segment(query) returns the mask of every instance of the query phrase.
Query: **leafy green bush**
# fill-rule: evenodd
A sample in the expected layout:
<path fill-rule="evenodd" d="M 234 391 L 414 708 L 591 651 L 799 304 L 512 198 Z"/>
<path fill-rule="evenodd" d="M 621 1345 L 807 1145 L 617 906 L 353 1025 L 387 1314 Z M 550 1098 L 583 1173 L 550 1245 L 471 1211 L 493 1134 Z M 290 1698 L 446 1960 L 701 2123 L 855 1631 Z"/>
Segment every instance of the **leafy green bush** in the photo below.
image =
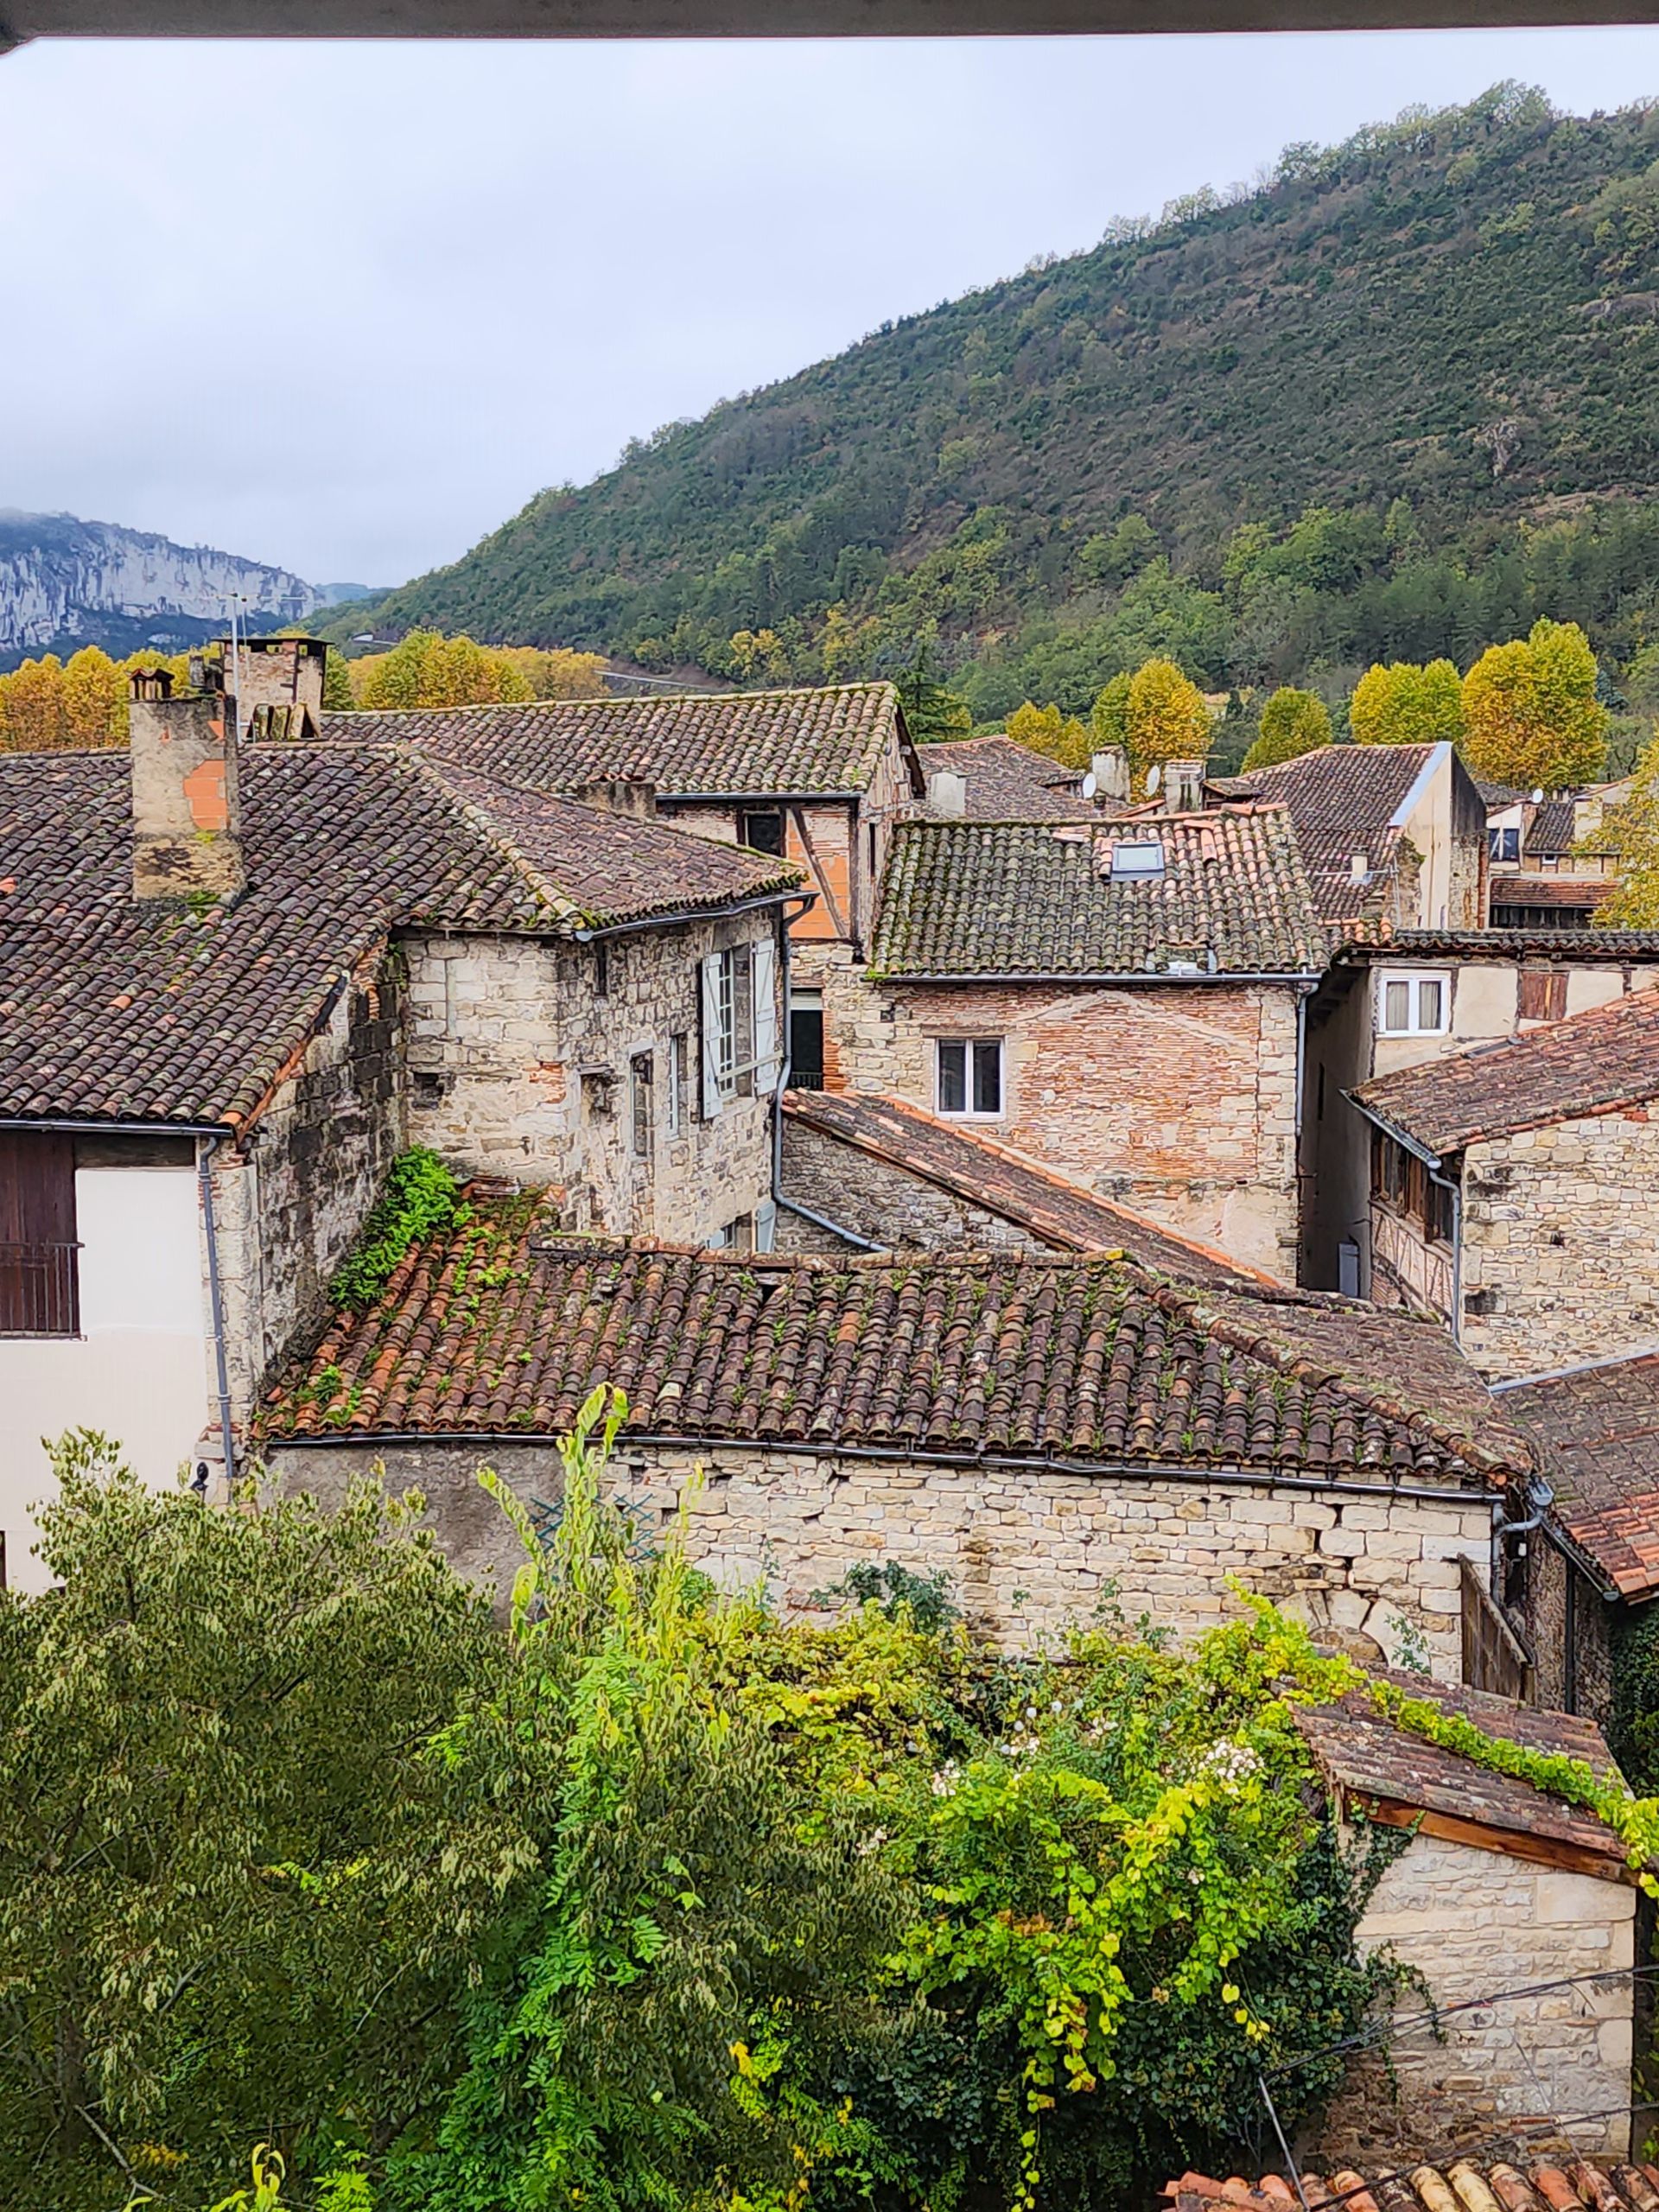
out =
<path fill-rule="evenodd" d="M 413 1147 L 393 1161 L 381 1196 L 368 1217 L 353 1252 L 334 1277 L 329 1294 L 335 1306 L 364 1311 L 378 1299 L 411 1244 L 455 1222 L 462 1214 L 459 1184 L 440 1158 L 428 1148 Z"/>

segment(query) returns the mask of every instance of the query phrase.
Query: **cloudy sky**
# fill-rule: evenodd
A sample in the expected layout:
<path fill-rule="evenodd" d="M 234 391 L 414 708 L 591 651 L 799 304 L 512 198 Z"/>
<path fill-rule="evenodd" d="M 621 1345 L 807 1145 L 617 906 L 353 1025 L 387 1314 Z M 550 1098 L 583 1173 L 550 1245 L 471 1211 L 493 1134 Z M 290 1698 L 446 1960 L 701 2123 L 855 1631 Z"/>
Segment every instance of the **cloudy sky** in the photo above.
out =
<path fill-rule="evenodd" d="M 1659 29 L 1213 39 L 538 46 L 36 44 L 0 60 L 0 243 L 10 330 L 0 353 L 0 505 L 72 512 L 282 563 L 313 580 L 391 583 L 456 556 L 544 485 L 603 470 L 627 438 L 836 351 L 885 320 L 1096 239 L 1112 215 L 1155 210 L 1177 193 L 1247 176 L 1290 140 L 1337 138 L 1412 101 L 1449 102 L 1516 76 L 1580 113 L 1659 91 Z"/>

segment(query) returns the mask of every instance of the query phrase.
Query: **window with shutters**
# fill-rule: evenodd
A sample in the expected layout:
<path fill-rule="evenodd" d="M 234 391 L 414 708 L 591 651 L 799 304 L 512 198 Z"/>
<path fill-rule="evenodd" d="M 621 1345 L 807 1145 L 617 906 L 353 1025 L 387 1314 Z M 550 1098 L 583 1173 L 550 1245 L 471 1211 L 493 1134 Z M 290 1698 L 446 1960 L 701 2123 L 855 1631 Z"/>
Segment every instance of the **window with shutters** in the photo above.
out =
<path fill-rule="evenodd" d="M 1518 979 L 1517 1018 L 1522 1020 L 1554 1021 L 1562 1019 L 1566 1013 L 1566 971 L 1522 970 Z"/>
<path fill-rule="evenodd" d="M 708 957 L 702 963 L 702 1108 L 704 1118 L 713 1119 L 726 1103 L 769 1093 L 777 1080 L 778 1022 L 775 947 L 769 938 L 726 949 Z"/>
<path fill-rule="evenodd" d="M 73 1140 L 65 1134 L 0 1131 L 0 1335 L 72 1337 L 79 1334 L 79 1288 Z"/>

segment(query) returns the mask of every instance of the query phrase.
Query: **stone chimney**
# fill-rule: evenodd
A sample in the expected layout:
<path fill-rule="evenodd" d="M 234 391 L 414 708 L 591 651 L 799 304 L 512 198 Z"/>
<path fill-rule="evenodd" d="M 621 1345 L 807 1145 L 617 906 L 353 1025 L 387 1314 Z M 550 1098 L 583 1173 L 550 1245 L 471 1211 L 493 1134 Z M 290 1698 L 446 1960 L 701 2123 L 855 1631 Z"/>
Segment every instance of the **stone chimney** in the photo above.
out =
<path fill-rule="evenodd" d="M 245 738 L 257 715 L 260 725 L 258 734 L 297 741 L 320 734 L 327 646 L 322 641 L 308 638 L 256 637 L 242 639 L 235 658 L 228 638 L 219 640 L 227 690 L 237 688 L 236 658 L 239 658 L 240 690 L 238 698 L 238 734 Z"/>
<path fill-rule="evenodd" d="M 1199 810 L 1203 804 L 1203 789 L 1205 763 L 1202 759 L 1170 760 L 1165 766 L 1163 782 L 1165 810 L 1170 812 Z"/>
<path fill-rule="evenodd" d="M 581 803 L 599 810 L 644 821 L 655 820 L 658 811 L 656 785 L 642 779 L 609 778 L 592 780 L 576 786 L 572 795 Z"/>
<path fill-rule="evenodd" d="M 959 772 L 943 769 L 931 772 L 927 777 L 925 805 L 929 816 L 940 820 L 963 820 L 966 816 L 967 783 L 965 776 Z"/>
<path fill-rule="evenodd" d="M 135 899 L 179 904 L 200 899 L 223 904 L 235 899 L 245 888 L 232 702 L 220 688 L 174 698 L 171 677 L 163 670 L 134 673 L 130 706 L 130 756 L 133 823 L 132 887 Z"/>
<path fill-rule="evenodd" d="M 1124 747 L 1113 745 L 1094 752 L 1090 765 L 1096 783 L 1095 798 L 1097 802 L 1128 804 L 1130 797 L 1130 775 L 1128 754 Z"/>

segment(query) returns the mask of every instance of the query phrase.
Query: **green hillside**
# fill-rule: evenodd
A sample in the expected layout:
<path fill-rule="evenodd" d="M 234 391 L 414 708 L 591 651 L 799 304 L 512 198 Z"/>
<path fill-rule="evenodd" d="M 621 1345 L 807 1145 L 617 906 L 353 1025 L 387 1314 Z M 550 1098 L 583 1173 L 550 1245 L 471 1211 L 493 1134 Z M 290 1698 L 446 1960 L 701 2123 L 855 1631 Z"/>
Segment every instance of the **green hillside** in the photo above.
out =
<path fill-rule="evenodd" d="M 1032 694 L 1081 708 L 1105 677 L 1153 651 L 1171 651 L 1208 684 L 1260 683 L 1389 656 L 1469 658 L 1542 612 L 1584 621 L 1614 666 L 1659 632 L 1659 109 L 1580 119 L 1554 115 L 1539 93 L 1502 86 L 1465 109 L 1406 116 L 1331 149 L 1289 149 L 1269 186 L 1228 205 L 1201 193 L 1150 226 L 1117 226 L 1098 247 L 887 327 L 836 358 L 639 443 L 594 483 L 547 491 L 463 559 L 376 602 L 377 621 L 467 629 L 489 640 L 582 646 L 749 681 L 899 671 L 925 651 L 983 715 Z"/>

